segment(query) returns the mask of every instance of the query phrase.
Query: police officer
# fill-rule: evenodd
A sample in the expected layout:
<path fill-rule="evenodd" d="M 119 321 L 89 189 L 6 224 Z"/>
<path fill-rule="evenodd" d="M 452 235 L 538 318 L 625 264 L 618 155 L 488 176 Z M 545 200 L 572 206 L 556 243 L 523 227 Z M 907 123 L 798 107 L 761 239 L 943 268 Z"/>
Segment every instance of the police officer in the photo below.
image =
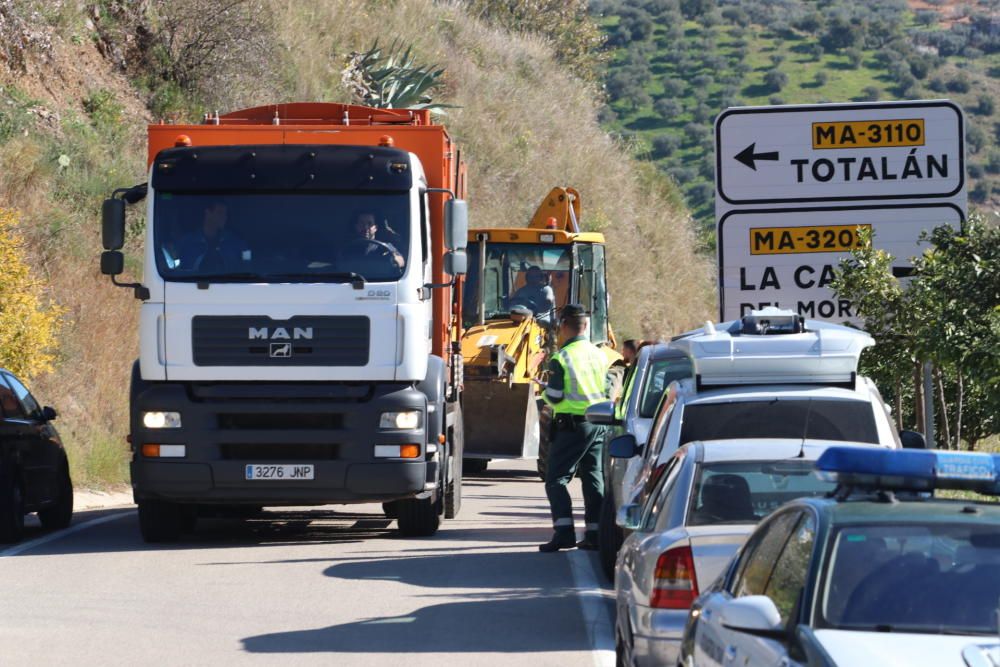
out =
<path fill-rule="evenodd" d="M 544 400 L 552 406 L 554 415 L 553 433 L 548 455 L 545 487 L 553 519 L 554 535 L 550 541 L 538 547 L 541 552 L 552 552 L 573 547 L 597 549 L 598 523 L 604 488 L 603 457 L 604 427 L 585 422 L 584 413 L 589 405 L 606 400 L 606 376 L 609 364 L 604 354 L 585 337 L 588 321 L 583 306 L 571 304 L 563 308 L 560 320 L 559 337 L 561 348 L 552 358 L 549 365 L 549 380 L 543 394 Z M 584 539 L 577 544 L 572 512 L 572 502 L 566 486 L 578 471 L 583 487 L 586 526 Z"/>

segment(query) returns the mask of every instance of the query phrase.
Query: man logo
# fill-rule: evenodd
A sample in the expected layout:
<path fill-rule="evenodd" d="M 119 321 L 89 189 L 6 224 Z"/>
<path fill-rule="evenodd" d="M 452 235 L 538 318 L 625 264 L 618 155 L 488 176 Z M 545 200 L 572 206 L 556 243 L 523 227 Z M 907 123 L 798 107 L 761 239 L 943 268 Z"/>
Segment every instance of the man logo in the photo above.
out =
<path fill-rule="evenodd" d="M 270 349 L 269 356 L 272 358 L 290 358 L 292 355 L 292 347 L 291 343 L 272 343 L 270 345 Z"/>

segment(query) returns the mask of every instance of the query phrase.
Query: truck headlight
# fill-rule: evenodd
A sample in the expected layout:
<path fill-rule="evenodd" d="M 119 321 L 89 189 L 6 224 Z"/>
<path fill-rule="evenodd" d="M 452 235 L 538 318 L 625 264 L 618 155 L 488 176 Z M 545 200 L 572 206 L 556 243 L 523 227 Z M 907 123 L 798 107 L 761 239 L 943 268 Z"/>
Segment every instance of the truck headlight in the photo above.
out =
<path fill-rule="evenodd" d="M 147 411 L 142 414 L 142 422 L 145 428 L 152 429 L 180 428 L 182 425 L 180 412 Z"/>
<path fill-rule="evenodd" d="M 413 410 L 409 411 L 387 412 L 383 412 L 380 417 L 379 428 L 386 430 L 412 430 L 421 427 L 421 411 Z"/>

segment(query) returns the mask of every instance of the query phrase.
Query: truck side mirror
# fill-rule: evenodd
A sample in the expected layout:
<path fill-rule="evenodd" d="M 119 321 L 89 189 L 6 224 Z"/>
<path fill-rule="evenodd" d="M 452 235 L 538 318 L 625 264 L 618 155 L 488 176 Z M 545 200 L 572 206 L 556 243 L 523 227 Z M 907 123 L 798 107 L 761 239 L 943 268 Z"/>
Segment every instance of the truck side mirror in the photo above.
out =
<path fill-rule="evenodd" d="M 450 250 L 463 250 L 467 247 L 468 235 L 468 217 L 467 202 L 459 199 L 450 199 L 445 203 L 444 214 L 444 239 L 446 247 Z M 460 272 L 464 274 L 465 270 Z"/>
<path fill-rule="evenodd" d="M 114 198 L 105 199 L 102 205 L 102 242 L 105 250 L 118 250 L 124 246 L 125 224 L 125 203 L 122 199 Z"/>
<path fill-rule="evenodd" d="M 454 250 L 444 254 L 444 272 L 452 276 L 463 275 L 467 273 L 467 256 L 464 250 Z"/>
<path fill-rule="evenodd" d="M 124 269 L 124 254 L 117 250 L 106 250 L 101 255 L 101 270 L 102 274 L 110 276 L 116 276 L 122 274 Z"/>

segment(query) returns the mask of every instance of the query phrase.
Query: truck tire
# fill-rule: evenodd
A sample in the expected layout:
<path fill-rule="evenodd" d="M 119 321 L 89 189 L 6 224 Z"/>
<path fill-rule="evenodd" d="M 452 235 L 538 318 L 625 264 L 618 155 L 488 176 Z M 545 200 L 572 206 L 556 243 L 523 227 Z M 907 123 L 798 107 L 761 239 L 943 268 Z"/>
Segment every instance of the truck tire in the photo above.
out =
<path fill-rule="evenodd" d="M 71 523 L 74 505 L 73 488 L 68 465 L 65 459 L 60 465 L 58 485 L 58 496 L 54 504 L 37 512 L 41 524 L 47 529 L 54 530 L 60 530 L 68 527 Z"/>
<path fill-rule="evenodd" d="M 463 474 L 474 475 L 485 473 L 488 467 L 489 459 L 470 459 L 463 459 L 461 467 Z"/>
<path fill-rule="evenodd" d="M 25 517 L 23 490 L 19 479 L 14 470 L 8 467 L 5 471 L 0 469 L 0 543 L 14 543 L 22 538 L 24 530 L 24 515 Z"/>
<path fill-rule="evenodd" d="M 391 501 L 382 503 L 382 508 L 386 518 L 391 519 L 398 519 L 399 514 L 398 505 L 398 501 Z"/>
<path fill-rule="evenodd" d="M 437 532 L 440 522 L 439 503 L 429 498 L 409 499 L 396 501 L 398 509 L 397 523 L 400 534 L 407 537 L 427 537 L 432 536 Z"/>
<path fill-rule="evenodd" d="M 616 559 L 624 539 L 622 531 L 616 522 L 614 502 L 610 493 L 606 492 L 602 502 L 599 524 L 599 535 L 598 539 L 599 549 L 599 557 L 602 570 L 610 582 L 614 582 Z"/>
<path fill-rule="evenodd" d="M 141 500 L 137 502 L 140 530 L 143 540 L 148 543 L 176 542 L 180 537 L 185 525 L 185 517 L 179 504 L 162 501 L 150 500 Z"/>
<path fill-rule="evenodd" d="M 449 433 L 450 437 L 449 446 L 445 463 L 445 469 L 447 476 L 445 481 L 446 487 L 444 502 L 444 512 L 446 520 L 456 518 L 460 511 L 462 500 L 462 486 L 464 474 L 464 425 L 460 401 L 456 406 L 455 421 Z"/>

